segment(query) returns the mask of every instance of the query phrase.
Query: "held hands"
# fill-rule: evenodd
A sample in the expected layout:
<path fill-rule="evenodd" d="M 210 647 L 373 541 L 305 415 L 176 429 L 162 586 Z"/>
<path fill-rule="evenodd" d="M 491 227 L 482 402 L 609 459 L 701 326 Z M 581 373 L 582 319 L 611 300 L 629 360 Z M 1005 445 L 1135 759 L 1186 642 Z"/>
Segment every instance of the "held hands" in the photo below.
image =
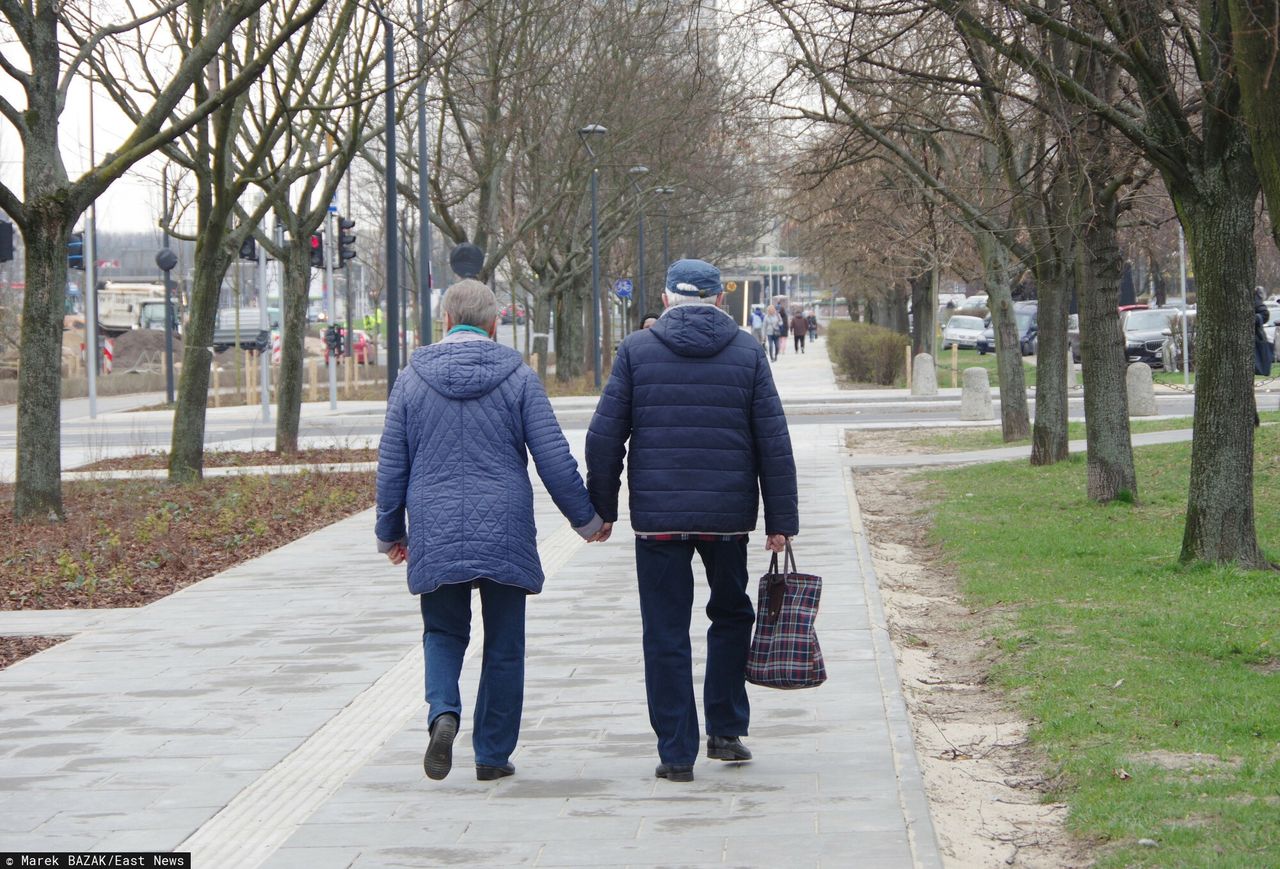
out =
<path fill-rule="evenodd" d="M 777 534 L 771 534 L 766 537 L 765 547 L 766 551 L 777 553 L 783 553 L 788 540 L 787 535 Z"/>
<path fill-rule="evenodd" d="M 588 543 L 605 542 L 610 538 L 613 525 L 613 522 L 605 522 L 599 531 L 587 540 Z"/>
<path fill-rule="evenodd" d="M 404 563 L 407 557 L 407 550 L 405 544 L 401 542 L 398 542 L 393 544 L 386 554 L 390 562 L 394 565 L 398 565 Z"/>

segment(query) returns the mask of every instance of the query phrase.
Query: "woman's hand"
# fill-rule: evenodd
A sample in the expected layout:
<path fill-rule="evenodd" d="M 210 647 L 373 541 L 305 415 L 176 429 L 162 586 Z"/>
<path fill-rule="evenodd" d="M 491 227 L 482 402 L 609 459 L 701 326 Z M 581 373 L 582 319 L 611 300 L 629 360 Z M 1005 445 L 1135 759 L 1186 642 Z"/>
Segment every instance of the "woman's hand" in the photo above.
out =
<path fill-rule="evenodd" d="M 588 543 L 604 542 L 608 540 L 611 534 L 613 523 L 605 522 L 597 533 L 587 540 Z"/>
<path fill-rule="evenodd" d="M 407 558 L 407 549 L 404 543 L 398 542 L 393 544 L 386 554 L 390 562 L 394 565 L 398 565 L 404 563 Z"/>
<path fill-rule="evenodd" d="M 785 547 L 788 539 L 785 535 L 779 534 L 772 534 L 767 536 L 765 547 L 766 551 L 770 551 L 776 553 L 781 553 L 785 551 Z"/>

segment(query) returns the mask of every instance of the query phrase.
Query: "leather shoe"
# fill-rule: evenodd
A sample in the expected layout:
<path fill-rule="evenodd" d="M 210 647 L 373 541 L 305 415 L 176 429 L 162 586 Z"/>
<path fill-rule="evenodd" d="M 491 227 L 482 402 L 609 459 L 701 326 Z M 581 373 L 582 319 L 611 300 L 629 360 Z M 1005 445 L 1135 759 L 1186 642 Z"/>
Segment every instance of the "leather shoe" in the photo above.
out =
<path fill-rule="evenodd" d="M 694 777 L 692 764 L 672 764 L 660 763 L 655 770 L 655 777 L 665 779 L 674 782 L 688 782 L 693 781 Z"/>
<path fill-rule="evenodd" d="M 480 764 L 476 764 L 476 776 L 478 781 L 491 781 L 513 775 L 515 772 L 515 766 L 509 762 L 501 766 L 495 766 Z"/>
<path fill-rule="evenodd" d="M 748 761 L 752 759 L 752 753 L 742 742 L 740 737 L 730 737 L 708 736 L 707 745 L 707 758 L 725 761 Z"/>
<path fill-rule="evenodd" d="M 452 713 L 443 713 L 435 719 L 430 728 L 431 737 L 423 761 L 425 773 L 431 780 L 443 780 L 449 774 L 452 764 L 452 745 L 458 731 L 459 723 L 458 715 Z"/>

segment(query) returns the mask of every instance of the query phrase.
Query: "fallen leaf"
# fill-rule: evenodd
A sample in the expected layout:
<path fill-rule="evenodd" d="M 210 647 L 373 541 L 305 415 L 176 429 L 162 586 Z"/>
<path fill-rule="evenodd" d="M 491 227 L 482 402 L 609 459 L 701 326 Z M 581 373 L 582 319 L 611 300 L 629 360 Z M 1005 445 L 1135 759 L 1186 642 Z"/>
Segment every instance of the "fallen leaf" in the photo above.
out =
<path fill-rule="evenodd" d="M 1122 768 L 1118 768 L 1112 772 L 1115 776 L 1115 777 L 1121 780 L 1128 780 L 1132 778 L 1131 774 Z"/>

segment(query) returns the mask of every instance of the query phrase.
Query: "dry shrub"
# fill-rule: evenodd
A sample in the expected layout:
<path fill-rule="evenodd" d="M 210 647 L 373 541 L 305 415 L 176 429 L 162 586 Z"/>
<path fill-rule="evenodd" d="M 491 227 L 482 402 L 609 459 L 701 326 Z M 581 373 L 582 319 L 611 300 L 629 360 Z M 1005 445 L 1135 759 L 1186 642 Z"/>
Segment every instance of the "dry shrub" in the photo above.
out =
<path fill-rule="evenodd" d="M 882 327 L 858 322 L 831 321 L 827 345 L 830 356 L 842 376 L 855 383 L 866 383 L 890 386 L 904 376 L 905 355 L 909 340 L 908 336 Z"/>

